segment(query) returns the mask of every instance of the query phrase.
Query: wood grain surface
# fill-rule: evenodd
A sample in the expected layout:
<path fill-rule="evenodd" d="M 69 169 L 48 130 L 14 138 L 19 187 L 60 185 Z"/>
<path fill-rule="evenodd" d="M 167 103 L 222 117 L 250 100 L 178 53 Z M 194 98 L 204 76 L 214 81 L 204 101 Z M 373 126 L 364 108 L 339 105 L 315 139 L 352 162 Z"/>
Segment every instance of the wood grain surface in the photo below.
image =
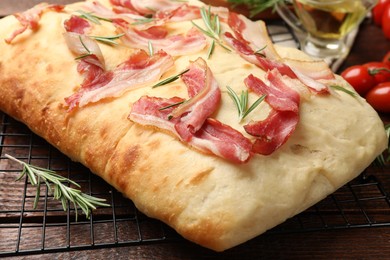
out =
<path fill-rule="evenodd" d="M 115 201 L 116 209 L 99 209 L 90 222 L 83 217 L 76 223 L 67 213 L 63 212 L 59 204 L 43 196 L 37 209 L 31 210 L 35 192 L 29 186 L 24 196 L 25 182 L 14 182 L 18 168 L 7 160 L 0 160 L 0 168 L 10 170 L 6 172 L 0 172 L 0 241 L 0 252 L 15 248 L 15 242 L 20 236 L 19 251 L 43 248 L 49 249 L 79 245 L 85 246 L 68 252 L 42 253 L 38 251 L 32 254 L 18 256 L 14 259 L 137 259 L 141 260 L 152 259 L 283 259 L 390 259 L 390 225 L 371 227 L 348 227 L 348 223 L 342 228 L 314 231 L 298 232 L 269 232 L 220 254 L 196 245 L 181 238 L 168 228 L 159 222 L 146 218 L 133 207 L 132 203 L 113 191 L 99 179 L 85 175 L 85 169 L 77 165 L 69 165 L 69 161 L 55 150 L 47 147 L 39 138 L 33 138 L 33 146 L 22 146 L 32 138 L 23 126 L 18 126 L 13 131 L 18 134 L 8 138 L 0 137 L 4 145 L 2 152 L 24 155 L 32 152 L 35 158 L 45 158 L 50 155 L 53 159 L 50 163 L 53 168 L 61 169 L 72 167 L 72 179 L 84 182 L 83 188 L 105 198 L 109 201 Z M 381 29 L 367 21 L 362 24 L 354 46 L 339 72 L 349 66 L 370 61 L 379 61 L 390 48 L 390 42 L 384 38 Z M 381 197 L 377 200 L 367 200 L 358 205 L 349 204 L 344 207 L 347 220 L 353 223 L 367 223 L 361 207 L 370 213 L 369 222 L 374 219 L 373 223 L 390 223 L 390 207 L 388 203 L 389 198 L 378 192 L 377 186 L 373 187 L 354 188 L 355 195 L 368 198 Z M 29 8 L 41 0 L 0 0 L 0 17 Z M 376 176 L 385 192 L 390 192 L 390 169 L 371 168 L 368 173 Z M 328 219 L 343 226 L 345 219 L 340 215 L 333 215 L 335 207 L 324 203 L 318 205 Z M 305 225 L 316 225 L 315 212 L 305 212 L 301 218 Z M 350 186 L 336 193 L 339 200 L 349 200 Z M 117 246 L 87 250 L 94 246 L 108 241 L 117 242 Z M 70 3 L 76 0 L 51 0 L 45 2 L 58 3 Z M 153 238 L 165 238 L 169 238 L 162 242 L 153 242 Z M 382 114 L 383 121 L 389 122 L 389 115 Z M 88 178 L 93 178 L 93 187 L 88 186 Z M 264 14 L 264 18 L 275 19 L 274 15 Z M 110 221 L 114 213 L 117 219 L 117 224 Z M 134 241 L 134 244 L 119 245 L 126 241 Z M 22 218 L 23 222 L 22 230 L 17 228 Z M 36 163 L 48 163 L 42 160 L 37 159 Z M 223 4 L 224 0 L 213 0 Z M 141 239 L 146 242 L 137 243 Z M 243 7 L 242 12 L 248 12 Z M 42 229 L 43 223 L 46 228 Z M 22 203 L 24 197 L 26 202 Z"/>

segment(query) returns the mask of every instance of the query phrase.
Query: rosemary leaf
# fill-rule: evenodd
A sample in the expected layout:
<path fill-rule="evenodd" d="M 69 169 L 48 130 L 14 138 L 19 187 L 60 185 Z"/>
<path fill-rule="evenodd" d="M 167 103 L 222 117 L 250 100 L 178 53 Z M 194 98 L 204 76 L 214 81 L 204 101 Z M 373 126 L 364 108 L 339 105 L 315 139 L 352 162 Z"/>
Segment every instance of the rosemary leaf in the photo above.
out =
<path fill-rule="evenodd" d="M 228 86 L 227 87 L 229 96 L 231 97 L 238 111 L 238 114 L 239 118 L 240 118 L 243 112 L 242 111 L 241 100 L 238 96 L 235 91 Z"/>
<path fill-rule="evenodd" d="M 91 12 L 86 12 L 81 10 L 77 10 L 78 13 L 80 13 L 80 17 L 88 20 L 96 24 L 101 25 L 100 20 L 110 22 L 112 22 L 112 20 L 107 18 L 102 17 L 95 15 Z"/>
<path fill-rule="evenodd" d="M 214 51 L 215 47 L 215 40 L 212 40 L 212 42 L 209 48 L 207 56 L 207 59 L 211 59 L 210 58 Z"/>
<path fill-rule="evenodd" d="M 26 169 L 24 168 L 20 174 L 15 180 L 18 181 L 22 179 L 22 177 L 26 175 Z"/>
<path fill-rule="evenodd" d="M 36 177 L 32 171 L 32 169 L 28 168 L 26 169 L 27 173 L 28 177 L 29 177 L 30 183 L 34 186 L 36 186 L 38 182 L 37 181 Z"/>
<path fill-rule="evenodd" d="M 158 109 L 160 111 L 168 109 L 179 105 L 184 103 L 186 101 L 182 101 L 180 102 L 174 103 L 170 105 L 162 107 Z"/>
<path fill-rule="evenodd" d="M 227 86 L 228 91 L 228 95 L 230 96 L 234 103 L 238 111 L 239 122 L 240 122 L 247 116 L 265 99 L 266 95 L 263 95 L 260 97 L 248 108 L 249 100 L 249 95 L 247 90 L 241 92 L 240 96 L 237 95 L 237 94 L 231 87 Z"/>
<path fill-rule="evenodd" d="M 267 45 L 266 45 L 253 53 L 256 55 L 261 55 L 259 56 L 265 57 L 265 55 L 261 52 L 267 48 Z"/>
<path fill-rule="evenodd" d="M 110 36 L 89 36 L 89 37 L 94 39 L 100 42 L 113 45 L 117 45 L 118 43 L 114 40 L 116 40 L 123 36 L 125 34 L 123 33 L 121 34 Z"/>
<path fill-rule="evenodd" d="M 249 107 L 245 113 L 244 113 L 242 118 L 244 118 L 250 113 L 265 99 L 266 95 L 263 95 L 261 96 Z"/>
<path fill-rule="evenodd" d="M 135 19 L 135 22 L 131 23 L 131 25 L 139 25 L 149 23 L 154 21 L 156 19 L 152 18 L 145 18 L 141 19 Z"/>
<path fill-rule="evenodd" d="M 191 21 L 193 25 L 199 29 L 202 33 L 211 38 L 215 39 L 214 34 L 202 28 L 198 25 L 192 21 Z"/>
<path fill-rule="evenodd" d="M 37 208 L 38 203 L 39 201 L 40 193 L 40 189 L 41 181 L 39 175 L 38 177 L 37 180 L 38 178 L 37 184 L 38 188 L 36 190 L 36 195 L 34 200 L 33 207 L 34 209 Z"/>
<path fill-rule="evenodd" d="M 36 208 L 39 201 L 40 193 L 40 188 L 43 180 L 45 182 L 49 192 L 53 194 L 54 199 L 60 200 L 64 211 L 67 211 L 67 202 L 72 202 L 74 205 L 76 217 L 76 222 L 78 215 L 77 208 L 80 207 L 89 220 L 91 210 L 96 209 L 97 206 L 111 206 L 106 204 L 104 199 L 96 198 L 84 193 L 77 189 L 73 188 L 67 185 L 72 184 L 79 188 L 81 186 L 73 181 L 57 174 L 53 171 L 32 165 L 19 160 L 7 154 L 5 156 L 9 159 L 21 164 L 23 168 L 21 175 L 22 176 L 26 175 L 32 186 L 36 187 L 36 194 L 34 202 L 34 209 Z M 16 180 L 20 180 L 20 175 Z"/>
<path fill-rule="evenodd" d="M 85 53 L 87 54 L 83 54 L 81 55 L 76 57 L 75 60 L 79 60 L 92 55 L 92 53 Z"/>
<path fill-rule="evenodd" d="M 74 59 L 77 60 L 82 59 L 91 55 L 92 55 L 91 51 L 88 48 L 83 41 L 81 35 L 79 35 L 79 39 L 82 45 L 86 51 L 86 53 L 79 56 Z"/>
<path fill-rule="evenodd" d="M 156 88 L 157 87 L 162 86 L 175 81 L 182 75 L 189 71 L 189 69 L 187 69 L 173 76 L 167 78 L 159 82 L 152 86 L 152 88 Z"/>
<path fill-rule="evenodd" d="M 205 29 L 196 24 L 195 22 L 191 21 L 194 26 L 204 34 L 209 37 L 213 39 L 212 45 L 216 43 L 223 48 L 228 51 L 232 51 L 229 48 L 224 45 L 220 39 L 220 35 L 221 31 L 220 22 L 218 15 L 212 15 L 210 8 L 207 11 L 205 7 L 202 7 L 200 13 L 201 11 L 201 17 L 206 28 Z M 214 48 L 214 46 L 212 46 L 209 50 L 208 55 L 211 55 L 210 54 Z M 207 57 L 210 58 L 210 56 Z"/>
<path fill-rule="evenodd" d="M 354 97 L 356 97 L 356 93 L 345 88 L 341 86 L 337 85 L 330 85 L 330 87 L 336 90 L 338 90 L 346 93 Z"/>

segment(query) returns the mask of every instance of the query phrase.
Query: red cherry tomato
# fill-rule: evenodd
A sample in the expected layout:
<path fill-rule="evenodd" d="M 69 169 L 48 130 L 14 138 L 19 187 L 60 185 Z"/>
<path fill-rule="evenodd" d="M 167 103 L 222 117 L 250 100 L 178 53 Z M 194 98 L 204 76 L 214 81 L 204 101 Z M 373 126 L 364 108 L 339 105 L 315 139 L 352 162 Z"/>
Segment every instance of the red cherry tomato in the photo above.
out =
<path fill-rule="evenodd" d="M 355 65 L 348 68 L 341 73 L 341 75 L 358 93 L 362 96 L 363 96 L 372 88 L 376 85 L 376 81 L 374 76 L 370 75 L 370 74 L 367 67 L 360 65 Z"/>
<path fill-rule="evenodd" d="M 366 101 L 376 110 L 380 112 L 390 113 L 390 82 L 385 82 L 379 84 L 369 91 L 366 96 Z"/>
<path fill-rule="evenodd" d="M 376 84 L 382 83 L 383 82 L 390 81 L 390 65 L 388 65 L 382 62 L 369 62 L 362 65 L 368 68 L 368 70 L 369 74 L 373 76 L 375 78 Z"/>
<path fill-rule="evenodd" d="M 379 0 L 378 2 L 372 10 L 372 13 L 373 19 L 376 25 L 381 26 L 382 24 L 382 18 L 385 8 L 390 2 L 390 0 Z"/>
<path fill-rule="evenodd" d="M 383 64 L 384 62 L 385 64 L 390 66 L 390 51 L 386 53 L 382 60 Z"/>
<path fill-rule="evenodd" d="M 390 4 L 389 4 L 385 6 L 384 12 L 382 18 L 382 30 L 384 34 L 387 39 L 390 39 Z"/>

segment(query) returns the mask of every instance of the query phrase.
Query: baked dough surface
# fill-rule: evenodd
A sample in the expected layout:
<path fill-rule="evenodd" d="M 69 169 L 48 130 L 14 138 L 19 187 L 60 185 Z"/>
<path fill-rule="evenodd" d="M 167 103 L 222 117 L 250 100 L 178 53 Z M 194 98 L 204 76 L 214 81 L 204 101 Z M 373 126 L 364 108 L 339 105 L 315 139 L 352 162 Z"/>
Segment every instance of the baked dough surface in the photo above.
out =
<path fill-rule="evenodd" d="M 39 29 L 33 32 L 28 30 L 19 36 L 10 45 L 0 40 L 0 109 L 25 124 L 73 160 L 82 163 L 133 201 L 140 210 L 149 216 L 161 220 L 171 226 L 187 239 L 214 250 L 221 251 L 242 243 L 264 232 L 316 203 L 361 173 L 386 146 L 387 141 L 382 122 L 375 111 L 361 98 L 352 96 L 340 91 L 335 91 L 328 95 L 305 94 L 300 103 L 300 120 L 295 131 L 282 147 L 269 156 L 255 155 L 247 164 L 235 164 L 215 156 L 202 153 L 166 133 L 155 128 L 138 125 L 128 119 L 132 104 L 143 95 L 163 97 L 187 96 L 186 86 L 180 81 L 158 88 L 145 87 L 130 91 L 119 97 L 98 102 L 69 113 L 63 98 L 72 95 L 83 79 L 77 71 L 77 62 L 65 43 L 63 36 L 63 23 L 80 4 L 66 6 L 65 12 L 45 12 L 42 16 Z M 251 73 L 262 79 L 265 72 L 244 60 L 235 52 L 227 52 L 217 46 L 212 58 L 207 61 L 222 91 L 222 103 L 214 117 L 236 129 L 242 129 L 242 124 L 267 115 L 269 108 L 263 103 L 244 122 L 238 123 L 236 110 L 224 87 L 228 85 L 238 91 L 244 89 L 243 79 Z M 116 47 L 100 44 L 108 68 L 113 68 L 133 51 L 120 45 Z M 189 62 L 200 56 L 206 60 L 207 47 L 202 52 L 175 58 L 175 66 L 166 74 L 173 75 L 187 67 Z M 0 20 L 0 38 L 4 39 L 20 26 L 13 15 Z M 95 27 L 93 33 L 97 35 L 112 35 L 117 33 L 109 22 Z M 309 59 L 299 51 L 277 47 L 278 54 L 301 59 Z M 171 30 L 180 31 L 191 27 L 190 21 L 171 25 Z M 352 90 L 344 80 L 337 76 L 337 84 Z"/>

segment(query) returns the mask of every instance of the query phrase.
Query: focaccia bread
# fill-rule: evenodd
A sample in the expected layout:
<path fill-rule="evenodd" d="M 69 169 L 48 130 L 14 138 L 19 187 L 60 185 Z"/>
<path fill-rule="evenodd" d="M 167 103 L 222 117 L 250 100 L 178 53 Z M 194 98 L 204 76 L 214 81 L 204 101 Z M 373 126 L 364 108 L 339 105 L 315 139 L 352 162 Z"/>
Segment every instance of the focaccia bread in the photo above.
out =
<path fill-rule="evenodd" d="M 361 173 L 386 147 L 387 139 L 382 122 L 375 111 L 343 80 L 332 73 L 323 62 L 312 60 L 297 50 L 275 46 L 270 42 L 262 22 L 252 22 L 223 8 L 201 8 L 203 3 L 195 1 L 132 1 L 132 6 L 120 1 L 78 2 L 67 7 L 42 5 L 23 14 L 3 18 L 0 23 L 0 109 L 23 123 L 73 160 L 83 164 L 133 201 L 139 210 L 166 223 L 187 239 L 218 252 L 247 241 L 313 205 Z M 239 96 L 249 90 L 248 107 L 262 96 L 263 101 L 243 119 L 239 119 L 231 90 Z M 152 85 L 182 72 L 182 76 L 158 88 Z M 114 36 L 115 45 L 104 43 L 91 36 Z M 209 20 L 213 31 L 220 31 L 213 39 L 207 35 L 205 21 Z M 93 17 L 100 22 L 94 24 Z"/>

